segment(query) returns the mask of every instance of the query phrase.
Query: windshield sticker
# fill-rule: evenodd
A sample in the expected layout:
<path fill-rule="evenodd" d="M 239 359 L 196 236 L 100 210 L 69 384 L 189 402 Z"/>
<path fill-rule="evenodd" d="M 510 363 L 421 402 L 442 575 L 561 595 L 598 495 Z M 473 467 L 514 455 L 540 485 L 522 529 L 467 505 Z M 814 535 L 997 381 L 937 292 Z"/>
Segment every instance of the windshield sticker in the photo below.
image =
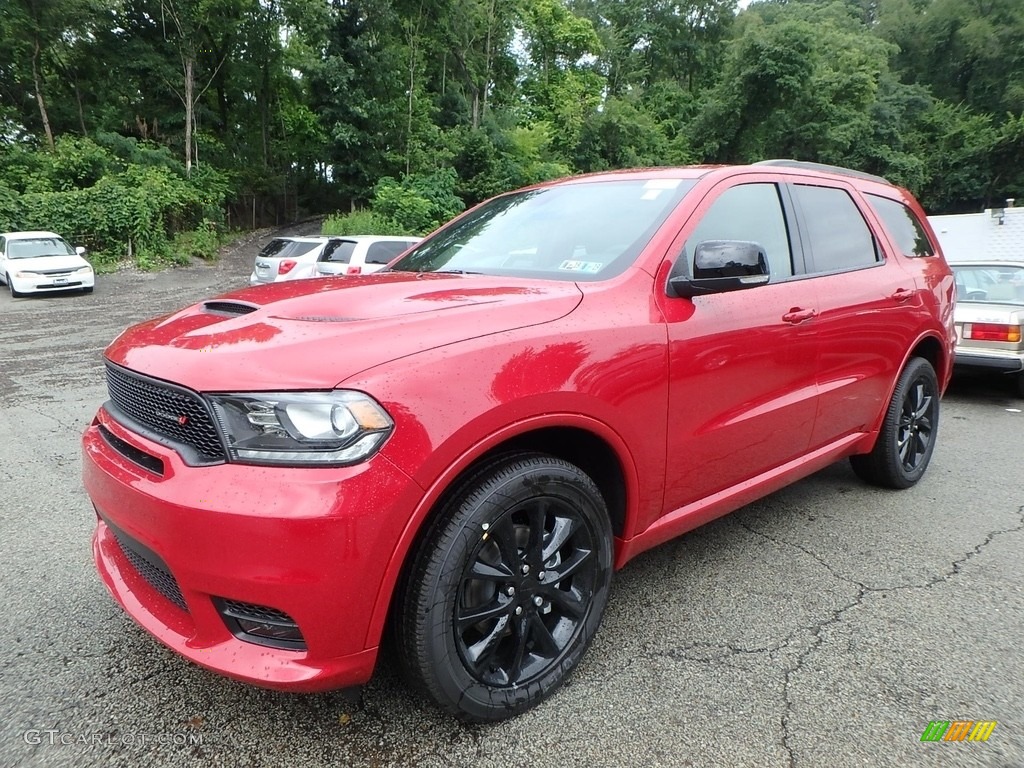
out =
<path fill-rule="evenodd" d="M 674 179 L 666 178 L 664 179 L 653 179 L 649 180 L 645 183 L 643 188 L 646 190 L 672 190 L 677 188 L 681 182 L 681 179 Z"/>
<path fill-rule="evenodd" d="M 665 191 L 660 189 L 651 189 L 646 191 L 645 191 L 641 197 L 641 200 L 655 200 Z"/>
<path fill-rule="evenodd" d="M 559 266 L 559 270 L 592 273 L 596 273 L 600 271 L 603 266 L 603 262 L 595 262 L 572 260 L 565 260 Z"/>

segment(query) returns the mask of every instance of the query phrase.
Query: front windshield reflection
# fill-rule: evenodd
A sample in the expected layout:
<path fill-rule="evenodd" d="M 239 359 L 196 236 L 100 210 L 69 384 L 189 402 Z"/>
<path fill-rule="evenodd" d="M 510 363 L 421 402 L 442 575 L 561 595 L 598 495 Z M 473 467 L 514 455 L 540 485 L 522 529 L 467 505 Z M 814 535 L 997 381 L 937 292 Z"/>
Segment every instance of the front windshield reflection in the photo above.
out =
<path fill-rule="evenodd" d="M 603 280 L 621 273 L 632 263 L 695 181 L 676 179 L 577 182 L 510 194 L 491 201 L 445 228 L 394 264 L 391 270 L 421 272 L 454 272 L 577 281 Z"/>

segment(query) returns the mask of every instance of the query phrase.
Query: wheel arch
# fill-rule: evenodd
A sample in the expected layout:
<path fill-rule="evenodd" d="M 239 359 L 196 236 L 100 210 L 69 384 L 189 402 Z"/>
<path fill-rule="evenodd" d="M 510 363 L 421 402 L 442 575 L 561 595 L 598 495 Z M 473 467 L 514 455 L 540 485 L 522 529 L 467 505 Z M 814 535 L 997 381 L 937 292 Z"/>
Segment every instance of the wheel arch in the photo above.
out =
<path fill-rule="evenodd" d="M 417 544 L 449 500 L 467 478 L 483 466 L 501 456 L 513 453 L 543 453 L 569 462 L 579 467 L 595 482 L 607 505 L 614 539 L 623 539 L 636 504 L 637 469 L 623 441 L 603 424 L 589 420 L 561 421 L 549 415 L 491 437 L 466 452 L 430 485 L 412 516 L 395 548 L 379 589 L 365 642 L 367 648 L 378 645 L 389 621 L 394 602 L 400 595 L 402 578 L 407 572 L 417 551 Z"/>

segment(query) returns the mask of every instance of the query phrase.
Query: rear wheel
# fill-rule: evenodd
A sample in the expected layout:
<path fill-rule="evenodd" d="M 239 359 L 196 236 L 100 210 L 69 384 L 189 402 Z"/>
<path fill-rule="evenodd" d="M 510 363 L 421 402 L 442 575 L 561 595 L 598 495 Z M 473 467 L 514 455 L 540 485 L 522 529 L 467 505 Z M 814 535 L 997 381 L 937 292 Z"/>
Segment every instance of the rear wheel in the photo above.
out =
<path fill-rule="evenodd" d="M 922 358 L 912 358 L 900 375 L 875 445 L 870 454 L 851 456 L 851 464 L 857 475 L 866 482 L 883 487 L 903 489 L 918 483 L 927 468 L 934 449 L 939 419 L 939 389 L 936 375 L 930 363 Z"/>
<path fill-rule="evenodd" d="M 542 454 L 522 454 L 502 457 L 474 474 L 449 502 L 424 539 L 408 574 L 395 624 L 399 652 L 409 681 L 426 692 L 443 708 L 470 722 L 494 721 L 514 716 L 551 696 L 578 663 L 598 626 L 607 600 L 612 568 L 612 536 L 605 502 L 592 480 L 577 466 Z"/>

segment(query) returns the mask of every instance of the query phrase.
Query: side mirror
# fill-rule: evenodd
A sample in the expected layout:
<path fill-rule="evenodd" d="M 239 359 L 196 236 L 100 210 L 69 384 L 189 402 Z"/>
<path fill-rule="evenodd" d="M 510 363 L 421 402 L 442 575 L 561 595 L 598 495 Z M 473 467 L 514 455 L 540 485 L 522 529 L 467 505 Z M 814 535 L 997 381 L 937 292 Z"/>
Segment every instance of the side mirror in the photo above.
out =
<path fill-rule="evenodd" d="M 689 275 L 685 257 L 681 257 L 675 264 L 669 277 L 667 290 L 670 296 L 691 298 L 695 296 L 750 288 L 766 284 L 770 281 L 770 269 L 764 249 L 757 243 L 745 241 L 717 241 L 700 242 L 695 249 L 693 276 Z"/>
<path fill-rule="evenodd" d="M 75 251 L 79 256 L 83 256 L 87 253 L 86 248 L 80 246 L 75 247 Z"/>

